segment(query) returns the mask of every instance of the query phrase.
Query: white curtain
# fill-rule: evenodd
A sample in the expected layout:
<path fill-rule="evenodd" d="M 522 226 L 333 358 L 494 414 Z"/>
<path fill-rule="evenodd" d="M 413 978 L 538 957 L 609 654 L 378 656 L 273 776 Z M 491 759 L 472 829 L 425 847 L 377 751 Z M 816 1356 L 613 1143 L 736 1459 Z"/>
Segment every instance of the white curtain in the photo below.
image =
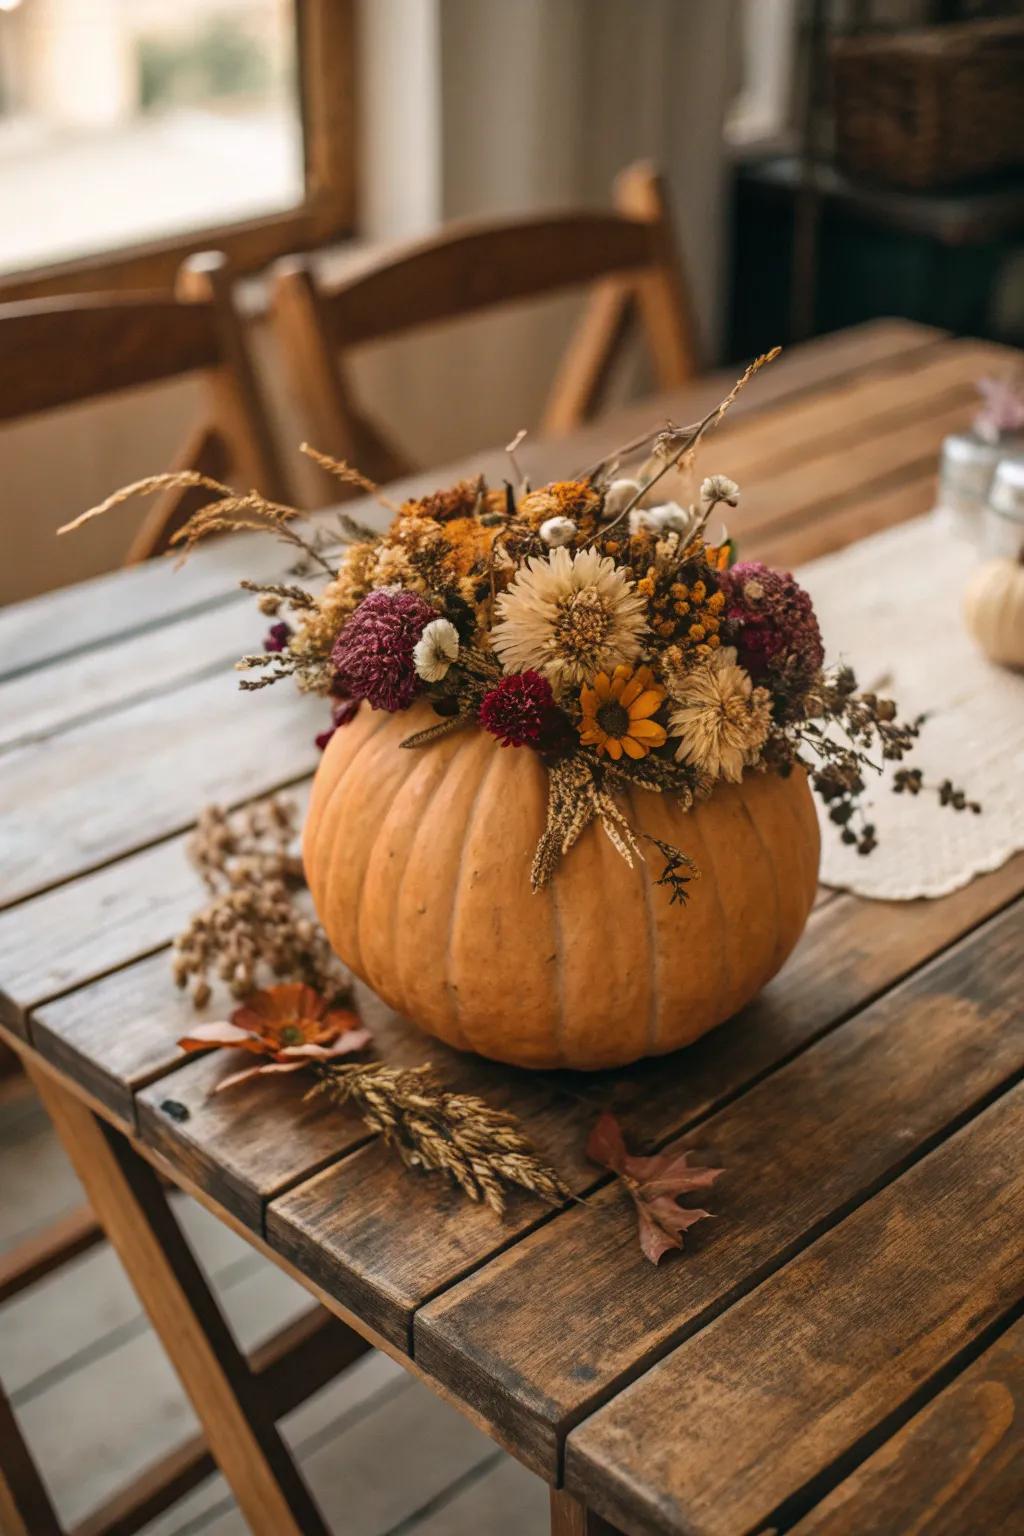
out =
<path fill-rule="evenodd" d="M 640 156 L 654 159 L 668 177 L 679 236 L 698 317 L 704 362 L 714 362 L 720 337 L 726 266 L 726 161 L 722 134 L 739 67 L 738 6 L 731 0 L 375 0 L 363 9 L 363 150 L 369 236 L 388 240 L 424 233 L 445 219 L 606 202 L 615 171 Z M 358 364 L 357 378 L 369 409 L 386 418 L 392 433 L 417 460 L 438 462 L 506 438 L 536 421 L 559 354 L 578 310 L 574 301 L 559 300 L 374 349 Z M 619 393 L 636 388 L 645 377 L 638 364 L 619 381 Z"/>

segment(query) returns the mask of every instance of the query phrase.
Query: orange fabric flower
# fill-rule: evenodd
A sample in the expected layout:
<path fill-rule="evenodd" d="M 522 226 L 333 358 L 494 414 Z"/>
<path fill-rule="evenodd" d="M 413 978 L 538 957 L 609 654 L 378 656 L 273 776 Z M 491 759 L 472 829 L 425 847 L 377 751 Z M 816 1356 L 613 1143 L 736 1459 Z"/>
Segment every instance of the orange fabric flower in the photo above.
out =
<path fill-rule="evenodd" d="M 230 1075 L 218 1082 L 217 1091 L 262 1073 L 296 1071 L 316 1060 L 327 1060 L 363 1049 L 371 1040 L 370 1032 L 361 1026 L 357 1015 L 348 1008 L 334 1008 L 313 987 L 300 983 L 281 983 L 251 994 L 231 1015 L 231 1020 L 198 1025 L 177 1043 L 188 1053 L 213 1047 L 238 1049 L 270 1059 L 263 1064 Z"/>
<path fill-rule="evenodd" d="M 634 759 L 641 759 L 666 742 L 666 729 L 652 717 L 666 698 L 666 690 L 656 684 L 650 668 L 643 666 L 636 669 L 620 663 L 610 678 L 605 672 L 598 672 L 591 685 L 583 687 L 580 694 L 582 717 L 578 727 L 582 744 L 594 746 L 614 760 L 619 760 L 623 754 Z"/>

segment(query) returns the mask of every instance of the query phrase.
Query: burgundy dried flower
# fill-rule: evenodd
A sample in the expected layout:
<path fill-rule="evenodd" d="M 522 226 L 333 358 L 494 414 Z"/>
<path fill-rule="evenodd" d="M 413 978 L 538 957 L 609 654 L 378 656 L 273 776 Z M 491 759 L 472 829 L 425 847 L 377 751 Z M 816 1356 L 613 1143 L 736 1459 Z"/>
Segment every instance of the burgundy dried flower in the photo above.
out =
<path fill-rule="evenodd" d="M 337 702 L 333 704 L 331 715 L 331 725 L 315 737 L 315 744 L 322 752 L 325 748 L 337 729 L 349 723 L 355 716 L 359 708 L 359 700 L 347 698 L 339 698 Z"/>
<path fill-rule="evenodd" d="M 270 653 L 281 652 L 286 649 L 293 632 L 290 624 L 285 621 L 279 621 L 271 626 L 263 642 L 264 651 Z"/>
<path fill-rule="evenodd" d="M 338 675 L 337 682 L 353 700 L 366 699 L 374 708 L 395 712 L 409 707 L 421 685 L 413 663 L 413 651 L 426 625 L 438 616 L 436 610 L 418 594 L 395 588 L 385 588 L 369 593 L 343 627 L 332 650 L 332 661 Z"/>
<path fill-rule="evenodd" d="M 738 563 L 722 574 L 720 581 L 726 596 L 725 617 L 736 626 L 736 642 L 739 659 L 756 681 L 786 673 L 792 680 L 809 679 L 821 668 L 824 657 L 820 631 L 810 597 L 788 572 L 776 571 L 757 561 Z"/>
<path fill-rule="evenodd" d="M 560 713 L 555 707 L 551 686 L 547 679 L 533 669 L 502 678 L 484 697 L 479 708 L 479 719 L 484 728 L 499 739 L 503 747 L 528 745 L 539 748 L 550 733 L 553 718 Z"/>

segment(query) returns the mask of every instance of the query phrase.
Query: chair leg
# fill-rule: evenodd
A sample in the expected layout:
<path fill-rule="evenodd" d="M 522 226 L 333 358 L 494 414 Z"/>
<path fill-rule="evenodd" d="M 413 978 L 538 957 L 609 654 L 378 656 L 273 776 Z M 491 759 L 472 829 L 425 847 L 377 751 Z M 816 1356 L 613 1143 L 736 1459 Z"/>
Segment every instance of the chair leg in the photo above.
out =
<path fill-rule="evenodd" d="M 622 1536 L 618 1530 L 564 1489 L 550 1489 L 550 1536 Z"/>
<path fill-rule="evenodd" d="M 156 1173 L 123 1136 L 98 1119 L 91 1110 L 34 1063 L 28 1063 L 29 1073 L 78 1174 L 87 1195 L 197 1413 L 211 1450 L 255 1536 L 328 1536 L 324 1521 L 278 1432 L 264 1387 L 252 1374 L 171 1211 Z"/>
<path fill-rule="evenodd" d="M 5 1395 L 0 1387 L 0 1530 L 7 1536 L 63 1536 L 63 1530 Z"/>
<path fill-rule="evenodd" d="M 24 1240 L 0 1259 L 0 1304 L 7 1301 L 72 1260 L 104 1241 L 104 1235 L 89 1206 L 81 1206 L 56 1220 L 41 1232 Z"/>

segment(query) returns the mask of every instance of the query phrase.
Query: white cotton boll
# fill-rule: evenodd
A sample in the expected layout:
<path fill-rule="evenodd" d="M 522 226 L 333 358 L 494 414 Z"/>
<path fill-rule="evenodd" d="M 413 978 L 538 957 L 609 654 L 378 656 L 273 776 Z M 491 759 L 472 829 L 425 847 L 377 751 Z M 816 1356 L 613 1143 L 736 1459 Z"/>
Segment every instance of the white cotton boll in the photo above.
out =
<path fill-rule="evenodd" d="M 695 521 L 692 513 L 675 502 L 671 502 L 649 509 L 649 515 L 658 531 L 663 533 L 674 532 L 682 535 L 687 533 Z"/>
<path fill-rule="evenodd" d="M 628 522 L 630 536 L 637 536 L 643 534 L 656 534 L 660 532 L 660 521 L 655 515 L 655 509 L 648 509 L 636 507 L 629 513 Z"/>
<path fill-rule="evenodd" d="M 603 520 L 609 520 L 619 515 L 641 490 L 640 483 L 631 479 L 623 478 L 612 481 L 607 488 L 603 505 L 602 516 Z"/>
<path fill-rule="evenodd" d="M 740 496 L 740 489 L 736 482 L 724 475 L 711 475 L 703 481 L 700 488 L 700 498 L 703 505 L 708 506 L 723 502 L 731 506 L 736 506 Z"/>
<path fill-rule="evenodd" d="M 550 547 L 554 548 L 568 545 L 577 533 L 577 525 L 572 519 L 562 516 L 556 516 L 546 520 L 540 527 L 539 531 L 541 539 Z"/>
<path fill-rule="evenodd" d="M 456 660 L 459 650 L 459 637 L 454 625 L 446 619 L 437 619 L 427 624 L 413 650 L 413 663 L 419 677 L 429 683 L 439 682 L 444 678 L 451 664 Z"/>

